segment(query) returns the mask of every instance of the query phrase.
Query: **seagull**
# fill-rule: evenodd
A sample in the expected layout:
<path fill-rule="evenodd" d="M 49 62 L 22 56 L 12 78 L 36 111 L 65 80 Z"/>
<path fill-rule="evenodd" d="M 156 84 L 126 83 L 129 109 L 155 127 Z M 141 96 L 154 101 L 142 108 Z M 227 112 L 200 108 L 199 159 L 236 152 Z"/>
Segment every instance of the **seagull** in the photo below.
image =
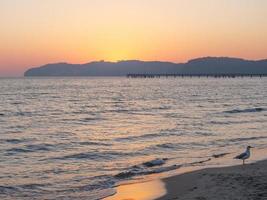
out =
<path fill-rule="evenodd" d="M 245 164 L 245 160 L 249 158 L 250 156 L 250 149 L 254 147 L 248 146 L 247 147 L 247 148 L 245 152 L 240 154 L 241 155 L 239 155 L 235 157 L 234 158 L 234 159 L 238 159 L 243 160 L 243 166 Z"/>

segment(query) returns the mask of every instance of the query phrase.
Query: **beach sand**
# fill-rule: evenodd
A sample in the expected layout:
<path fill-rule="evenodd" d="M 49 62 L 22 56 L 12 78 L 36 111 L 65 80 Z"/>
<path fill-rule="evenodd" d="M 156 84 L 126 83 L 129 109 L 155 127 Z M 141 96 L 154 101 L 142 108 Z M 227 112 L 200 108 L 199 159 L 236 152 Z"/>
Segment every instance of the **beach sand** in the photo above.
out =
<path fill-rule="evenodd" d="M 214 200 L 267 200 L 267 160 L 245 165 L 234 166 L 230 167 L 216 168 L 204 169 L 188 173 L 164 179 L 165 184 L 167 189 L 167 194 L 156 200 Z"/>
<path fill-rule="evenodd" d="M 150 182 L 119 186 L 117 189 L 118 193 L 113 196 L 106 199 L 111 200 L 187 200 L 267 200 L 267 160 L 250 164 L 227 167 L 203 169 L 166 178 L 161 180 L 156 180 L 162 182 Z M 162 189 L 164 185 L 165 189 Z"/>
<path fill-rule="evenodd" d="M 111 196 L 107 198 L 104 199 L 107 200 L 149 200 L 156 199 L 160 197 L 165 194 L 166 194 L 166 190 L 164 182 L 158 179 L 158 180 L 144 182 L 140 183 L 132 184 L 122 185 L 117 188 L 117 193 L 113 196 Z"/>

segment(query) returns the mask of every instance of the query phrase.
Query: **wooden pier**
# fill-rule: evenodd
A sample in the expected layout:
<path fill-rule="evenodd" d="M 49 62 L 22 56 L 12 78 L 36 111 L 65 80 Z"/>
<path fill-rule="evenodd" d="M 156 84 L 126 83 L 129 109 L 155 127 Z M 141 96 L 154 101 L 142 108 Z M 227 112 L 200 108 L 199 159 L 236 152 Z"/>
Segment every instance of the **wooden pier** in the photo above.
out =
<path fill-rule="evenodd" d="M 217 78 L 234 78 L 241 77 L 239 78 L 250 77 L 257 77 L 261 78 L 263 77 L 267 77 L 267 74 L 129 74 L 128 73 L 127 78 L 164 78 L 175 78 L 179 77 L 183 78 L 187 77 L 191 78 L 195 77 L 199 77 L 199 78 L 203 77 L 210 78 L 208 77 Z"/>

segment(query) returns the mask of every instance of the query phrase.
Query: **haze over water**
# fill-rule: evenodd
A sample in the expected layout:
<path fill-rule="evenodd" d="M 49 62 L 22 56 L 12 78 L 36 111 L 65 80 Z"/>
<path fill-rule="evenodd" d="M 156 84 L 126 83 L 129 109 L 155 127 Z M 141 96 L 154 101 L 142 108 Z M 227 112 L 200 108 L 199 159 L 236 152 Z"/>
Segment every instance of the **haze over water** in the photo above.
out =
<path fill-rule="evenodd" d="M 235 152 L 249 144 L 258 148 L 267 148 L 267 78 L 208 79 L 204 78 L 133 79 L 115 78 L 82 78 L 0 79 L 0 169 L 0 198 L 4 200 L 17 199 L 96 199 L 109 193 L 111 187 L 119 181 L 138 177 L 142 175 L 169 170 L 178 165 L 205 160 L 211 158 L 213 154 L 224 152 Z M 157 166 L 148 166 L 157 158 L 164 162 Z"/>

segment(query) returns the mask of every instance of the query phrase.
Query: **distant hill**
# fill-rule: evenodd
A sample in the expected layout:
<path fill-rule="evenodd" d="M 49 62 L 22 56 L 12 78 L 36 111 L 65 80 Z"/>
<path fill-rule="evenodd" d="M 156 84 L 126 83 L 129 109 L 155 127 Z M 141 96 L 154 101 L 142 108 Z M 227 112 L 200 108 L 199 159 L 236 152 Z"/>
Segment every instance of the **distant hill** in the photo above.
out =
<path fill-rule="evenodd" d="M 24 76 L 125 76 L 128 74 L 186 74 L 190 75 L 199 74 L 267 74 L 267 60 L 251 61 L 237 58 L 219 57 L 205 57 L 191 60 L 186 63 L 178 63 L 164 62 L 152 61 L 148 62 L 135 60 L 112 62 L 106 62 L 102 61 L 98 62 L 93 62 L 85 64 L 73 64 L 63 63 L 49 64 L 35 68 L 31 68 L 24 73 Z"/>

